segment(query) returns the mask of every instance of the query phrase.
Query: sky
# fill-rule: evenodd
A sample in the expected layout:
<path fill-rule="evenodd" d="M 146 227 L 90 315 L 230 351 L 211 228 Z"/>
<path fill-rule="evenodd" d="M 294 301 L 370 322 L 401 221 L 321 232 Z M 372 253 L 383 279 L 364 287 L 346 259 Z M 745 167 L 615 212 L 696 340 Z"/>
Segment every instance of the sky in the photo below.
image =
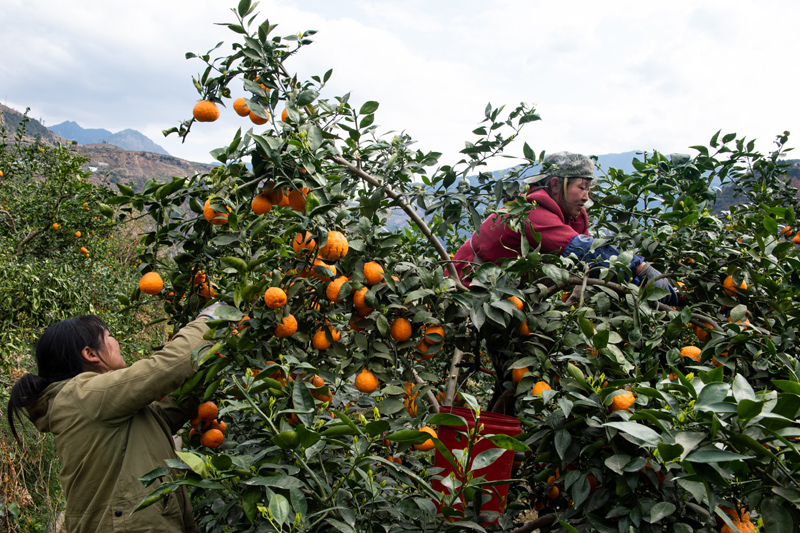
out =
<path fill-rule="evenodd" d="M 800 107 L 798 103 L 800 40 L 795 37 L 800 5 L 796 0 L 679 0 L 661 1 L 417 0 L 262 0 L 255 11 L 278 26 L 276 34 L 287 35 L 314 28 L 314 42 L 286 64 L 303 78 L 334 69 L 323 96 L 350 94 L 355 107 L 368 100 L 381 102 L 375 121 L 382 132 L 403 130 L 417 140 L 419 149 L 443 152 L 442 163 L 455 164 L 465 141 L 471 140 L 487 103 L 512 109 L 521 102 L 533 103 L 543 120 L 528 125 L 507 154 L 520 156 L 525 141 L 535 150 L 605 154 L 641 150 L 694 153 L 689 146 L 706 143 L 719 130 L 757 140 L 757 149 L 771 151 L 775 137 L 786 130 L 800 134 Z M 223 0 L 0 0 L 0 103 L 22 111 L 30 106 L 30 115 L 51 126 L 71 119 L 85 128 L 102 128 L 115 132 L 130 128 L 142 132 L 173 155 L 190 161 L 211 162 L 210 150 L 229 144 L 237 128 L 251 128 L 250 121 L 237 117 L 230 104 L 216 123 L 195 124 L 185 144 L 175 135 L 165 138 L 160 132 L 188 118 L 199 96 L 191 81 L 205 66 L 199 59 L 186 60 L 185 52 L 204 53 L 222 40 L 224 52 L 238 36 L 216 22 L 236 22 L 231 9 L 239 2 Z M 492 170 L 511 166 L 507 158 L 490 163 Z M 235 81 L 232 96 L 245 96 L 243 88 Z"/>

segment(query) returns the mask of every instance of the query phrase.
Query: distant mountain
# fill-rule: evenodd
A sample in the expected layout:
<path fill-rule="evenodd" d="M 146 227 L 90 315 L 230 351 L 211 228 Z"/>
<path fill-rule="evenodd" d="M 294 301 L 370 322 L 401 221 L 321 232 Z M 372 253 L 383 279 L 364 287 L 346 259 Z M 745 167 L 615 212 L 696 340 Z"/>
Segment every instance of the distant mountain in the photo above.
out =
<path fill-rule="evenodd" d="M 100 143 L 105 139 L 112 135 L 112 132 L 105 129 L 87 129 L 83 128 L 74 121 L 66 121 L 49 128 L 53 132 L 67 139 L 75 141 L 80 144 L 89 144 Z"/>
<path fill-rule="evenodd" d="M 67 139 L 75 141 L 82 145 L 104 143 L 110 144 L 126 150 L 148 152 L 165 155 L 169 155 L 166 150 L 138 131 L 131 129 L 126 129 L 117 133 L 113 133 L 104 129 L 85 129 L 73 121 L 67 121 L 48 128 L 53 132 Z"/>

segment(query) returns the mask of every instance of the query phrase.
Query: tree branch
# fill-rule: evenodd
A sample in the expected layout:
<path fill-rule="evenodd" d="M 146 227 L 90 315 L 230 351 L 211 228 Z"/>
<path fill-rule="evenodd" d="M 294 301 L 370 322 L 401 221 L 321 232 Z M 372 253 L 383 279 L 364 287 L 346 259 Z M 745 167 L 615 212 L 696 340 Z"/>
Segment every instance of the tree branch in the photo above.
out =
<path fill-rule="evenodd" d="M 387 185 L 382 184 L 379 179 L 362 170 L 358 167 L 350 163 L 340 155 L 333 155 L 332 159 L 346 168 L 352 173 L 368 183 L 377 187 L 381 187 L 385 190 L 387 195 L 398 203 L 400 207 L 419 228 L 433 246 L 442 259 L 446 263 L 451 279 L 453 279 L 457 288 L 466 291 L 466 287 L 461 283 L 454 265 L 450 260 L 450 256 L 444 248 L 440 241 L 433 235 L 430 229 L 424 221 L 409 205 L 405 203 L 400 195 L 394 191 Z"/>
<path fill-rule="evenodd" d="M 447 381 L 444 404 L 447 405 L 452 405 L 454 400 L 459 370 L 458 364 L 459 365 L 463 358 L 464 352 L 457 348 L 454 348 L 454 352 L 447 378 Z"/>
<path fill-rule="evenodd" d="M 435 413 L 440 413 L 440 405 L 435 395 L 432 390 L 427 390 L 426 396 L 430 404 L 433 408 Z M 419 375 L 416 370 L 417 369 L 412 368 L 412 373 L 417 383 L 423 384 L 427 383 Z"/>
<path fill-rule="evenodd" d="M 537 529 L 544 527 L 547 527 L 555 523 L 557 519 L 557 514 L 551 513 L 537 518 L 516 529 L 512 530 L 511 533 L 530 533 Z"/>

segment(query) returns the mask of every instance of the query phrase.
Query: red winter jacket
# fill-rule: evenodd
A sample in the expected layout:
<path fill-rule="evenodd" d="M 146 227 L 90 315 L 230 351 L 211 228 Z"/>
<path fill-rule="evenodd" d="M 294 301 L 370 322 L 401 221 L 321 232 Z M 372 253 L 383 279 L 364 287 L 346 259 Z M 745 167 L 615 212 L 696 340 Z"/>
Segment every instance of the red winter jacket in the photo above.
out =
<path fill-rule="evenodd" d="M 533 248 L 540 244 L 533 236 L 533 231 L 541 235 L 541 253 L 563 253 L 565 247 L 578 234 L 589 235 L 587 211 L 583 209 L 578 217 L 566 220 L 563 211 L 543 188 L 530 193 L 527 197 L 528 201 L 536 202 L 537 207 L 531 211 L 528 217 L 530 224 L 527 230 L 527 240 Z M 476 252 L 481 261 L 496 263 L 502 259 L 516 257 L 521 254 L 520 235 L 503 222 L 507 216 L 492 214 L 482 224 L 479 231 L 460 248 L 454 257 L 455 265 L 462 282 L 468 288 L 469 282 L 464 278 L 471 272 L 470 263 L 476 262 Z"/>

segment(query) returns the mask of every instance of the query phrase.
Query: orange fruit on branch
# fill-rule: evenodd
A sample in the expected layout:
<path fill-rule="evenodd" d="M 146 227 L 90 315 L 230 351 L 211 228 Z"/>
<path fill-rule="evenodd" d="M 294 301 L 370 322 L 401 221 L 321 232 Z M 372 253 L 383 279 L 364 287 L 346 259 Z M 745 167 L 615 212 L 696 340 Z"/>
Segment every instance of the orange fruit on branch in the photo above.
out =
<path fill-rule="evenodd" d="M 216 292 L 213 286 L 208 282 L 202 284 L 200 289 L 198 291 L 199 295 L 208 299 L 212 298 L 216 296 Z"/>
<path fill-rule="evenodd" d="M 284 109 L 281 116 L 281 120 L 285 123 L 288 117 L 288 109 L 284 108 Z"/>
<path fill-rule="evenodd" d="M 793 233 L 793 229 L 789 226 L 784 226 L 781 231 L 782 235 L 783 235 L 786 237 L 790 236 Z"/>
<path fill-rule="evenodd" d="M 292 314 L 288 314 L 290 315 L 285 316 L 281 321 L 276 327 L 274 331 L 274 335 L 279 338 L 283 338 L 292 336 L 297 330 L 297 322 L 295 318 Z"/>
<path fill-rule="evenodd" d="M 326 289 L 326 295 L 328 299 L 334 302 L 338 302 L 342 299 L 339 295 L 341 287 L 350 279 L 345 276 L 340 276 L 334 280 L 329 283 Z"/>
<path fill-rule="evenodd" d="M 319 257 L 314 259 L 313 267 L 311 271 L 311 275 L 323 281 L 331 281 L 336 274 L 336 267 L 332 265 L 326 263 Z M 328 271 L 328 276 L 320 272 L 321 268 L 323 272 Z"/>
<path fill-rule="evenodd" d="M 305 253 L 309 253 L 316 247 L 316 243 L 312 236 L 309 232 L 305 232 L 305 234 L 301 233 L 297 234 L 292 242 L 293 248 L 296 254 Z"/>
<path fill-rule="evenodd" d="M 517 309 L 521 311 L 523 310 L 523 305 L 524 305 L 521 299 L 515 296 L 510 296 L 512 297 L 507 298 L 507 300 L 514 304 Z"/>
<path fill-rule="evenodd" d="M 412 329 L 411 323 L 406 319 L 402 317 L 397 317 L 392 323 L 390 329 L 390 334 L 392 338 L 399 342 L 403 342 L 408 340 L 411 337 Z"/>
<path fill-rule="evenodd" d="M 799 232 L 793 237 L 792 242 L 797 245 L 800 245 L 800 232 Z"/>
<path fill-rule="evenodd" d="M 74 234 L 76 238 L 82 237 L 80 236 L 82 235 L 80 231 L 76 231 Z"/>
<path fill-rule="evenodd" d="M 686 346 L 681 349 L 680 353 L 681 357 L 687 357 L 695 360 L 699 362 L 700 358 L 701 348 L 694 346 Z"/>
<path fill-rule="evenodd" d="M 628 391 L 625 391 L 612 397 L 612 402 L 609 407 L 609 412 L 614 412 L 620 410 L 628 410 L 634 404 L 635 400 L 634 394 Z"/>
<path fill-rule="evenodd" d="M 526 366 L 522 368 L 514 368 L 512 371 L 512 379 L 515 383 L 519 383 L 523 377 L 528 371 L 529 370 Z"/>
<path fill-rule="evenodd" d="M 211 206 L 211 200 L 209 199 L 205 201 L 203 212 L 204 216 L 207 221 L 214 225 L 223 225 L 228 223 L 228 215 L 232 210 L 229 206 L 225 206 L 227 209 L 228 213 L 215 211 Z"/>
<path fill-rule="evenodd" d="M 427 325 L 424 331 L 424 342 L 430 345 L 440 344 L 444 340 L 445 334 L 445 330 L 439 325 L 437 324 Z M 438 337 L 433 337 L 433 335 L 438 335 Z"/>
<path fill-rule="evenodd" d="M 522 321 L 519 327 L 519 331 L 522 336 L 530 336 L 531 334 L 527 321 Z"/>
<path fill-rule="evenodd" d="M 355 379 L 355 385 L 356 389 L 363 393 L 368 394 L 374 392 L 378 388 L 379 382 L 373 373 L 366 368 L 365 367 Z"/>
<path fill-rule="evenodd" d="M 269 114 L 267 112 L 267 117 L 263 117 L 259 115 L 253 111 L 249 111 L 248 115 L 252 123 L 258 125 L 263 125 L 267 123 L 269 118 Z"/>
<path fill-rule="evenodd" d="M 210 448 L 217 448 L 222 444 L 224 440 L 224 436 L 222 432 L 218 429 L 210 429 L 201 436 L 200 445 Z"/>
<path fill-rule="evenodd" d="M 552 390 L 548 383 L 544 381 L 538 381 L 534 386 L 532 390 L 532 395 L 534 396 L 538 395 L 542 395 L 545 390 Z"/>
<path fill-rule="evenodd" d="M 327 261 L 336 261 L 345 257 L 349 250 L 349 243 L 345 236 L 340 231 L 329 231 L 328 234 L 326 243 L 320 250 L 318 255 Z"/>
<path fill-rule="evenodd" d="M 364 264 L 363 269 L 363 273 L 365 280 L 368 285 L 373 285 L 383 281 L 383 277 L 384 269 L 376 262 L 372 261 Z"/>
<path fill-rule="evenodd" d="M 193 117 L 199 122 L 212 122 L 218 119 L 220 115 L 219 109 L 215 103 L 205 100 L 201 100 L 196 103 L 193 109 Z"/>
<path fill-rule="evenodd" d="M 256 215 L 265 215 L 271 211 L 273 203 L 269 199 L 267 195 L 262 192 L 256 195 L 253 199 L 251 203 L 251 208 Z"/>
<path fill-rule="evenodd" d="M 312 338 L 312 346 L 319 350 L 324 350 L 330 347 L 331 343 L 324 328 L 320 328 L 314 335 Z M 338 342 L 341 338 L 341 333 L 333 327 L 329 327 L 330 337 L 334 342 Z"/>
<path fill-rule="evenodd" d="M 250 112 L 249 108 L 246 105 L 247 102 L 245 98 L 241 97 L 234 100 L 233 104 L 233 108 L 237 115 L 244 117 L 248 116 Z"/>
<path fill-rule="evenodd" d="M 419 451 L 427 451 L 432 450 L 435 446 L 434 441 L 430 438 L 420 444 L 414 444 L 414 448 Z M 424 426 L 426 427 L 420 428 L 420 431 L 430 434 L 434 438 L 438 438 L 437 434 L 433 429 L 428 426 Z"/>
<path fill-rule="evenodd" d="M 155 272 L 148 272 L 139 280 L 139 288 L 141 292 L 150 295 L 155 295 L 161 292 L 164 285 L 161 276 Z"/>
<path fill-rule="evenodd" d="M 304 212 L 306 205 L 306 199 L 309 191 L 309 187 L 305 187 L 301 190 L 293 189 L 289 192 L 288 196 L 288 200 L 289 206 L 294 210 L 300 212 Z"/>
<path fill-rule="evenodd" d="M 212 421 L 216 419 L 219 413 L 216 405 L 212 401 L 207 401 L 198 406 L 197 415 L 201 420 L 206 421 Z"/>
<path fill-rule="evenodd" d="M 431 359 L 436 355 L 432 350 L 429 354 L 428 352 L 431 347 L 427 344 L 423 340 L 418 343 L 415 349 L 422 354 L 419 358 L 420 361 L 425 361 Z"/>
<path fill-rule="evenodd" d="M 215 429 L 220 431 L 224 433 L 225 432 L 227 428 L 227 424 L 223 421 L 219 421 L 215 419 L 210 423 L 209 428 L 210 429 Z"/>
<path fill-rule="evenodd" d="M 80 253 L 83 254 L 88 255 L 89 251 L 85 247 L 81 247 L 79 250 Z"/>
<path fill-rule="evenodd" d="M 747 289 L 748 288 L 747 283 L 743 280 L 740 286 L 736 288 L 734 280 L 732 275 L 728 275 L 725 279 L 723 283 L 725 291 L 728 295 L 734 296 Z"/>
<path fill-rule="evenodd" d="M 287 302 L 287 296 L 284 290 L 278 287 L 271 287 L 266 290 L 264 295 L 264 299 L 267 306 L 272 309 L 282 308 Z"/>

